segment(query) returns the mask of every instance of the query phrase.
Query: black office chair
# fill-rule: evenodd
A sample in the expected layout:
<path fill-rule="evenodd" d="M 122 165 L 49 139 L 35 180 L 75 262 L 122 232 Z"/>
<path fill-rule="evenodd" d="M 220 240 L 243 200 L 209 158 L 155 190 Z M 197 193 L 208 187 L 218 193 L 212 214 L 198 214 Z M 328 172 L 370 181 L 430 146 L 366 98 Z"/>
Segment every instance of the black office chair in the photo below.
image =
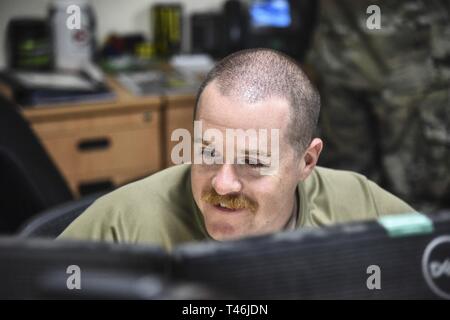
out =
<path fill-rule="evenodd" d="M 103 191 L 99 193 L 95 193 L 84 197 L 78 200 L 71 201 L 57 206 L 40 213 L 32 218 L 24 224 L 18 234 L 19 237 L 30 238 L 34 237 L 41 238 L 55 238 L 62 233 L 69 224 L 74 220 L 98 198 L 105 193 Z"/>
<path fill-rule="evenodd" d="M 72 194 L 65 181 L 28 124 L 18 111 L 18 107 L 0 95 L 0 225 L 0 234 L 15 233 L 22 224 L 35 214 L 49 208 L 74 199 Z"/>

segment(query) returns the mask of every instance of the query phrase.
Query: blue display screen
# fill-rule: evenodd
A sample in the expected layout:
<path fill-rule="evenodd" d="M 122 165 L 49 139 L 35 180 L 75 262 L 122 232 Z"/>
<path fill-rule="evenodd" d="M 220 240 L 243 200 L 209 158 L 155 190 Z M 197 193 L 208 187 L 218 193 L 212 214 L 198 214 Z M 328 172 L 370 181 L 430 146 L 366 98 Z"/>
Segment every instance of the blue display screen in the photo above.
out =
<path fill-rule="evenodd" d="M 289 27 L 291 23 L 290 7 L 288 0 L 253 0 L 250 5 L 250 11 L 251 23 L 253 27 Z"/>

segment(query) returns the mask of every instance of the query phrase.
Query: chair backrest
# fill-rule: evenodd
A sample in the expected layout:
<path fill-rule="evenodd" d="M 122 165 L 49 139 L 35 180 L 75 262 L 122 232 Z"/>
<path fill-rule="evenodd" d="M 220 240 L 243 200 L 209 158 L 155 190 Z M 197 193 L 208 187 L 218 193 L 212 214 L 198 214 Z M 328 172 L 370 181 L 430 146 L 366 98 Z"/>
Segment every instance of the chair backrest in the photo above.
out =
<path fill-rule="evenodd" d="M 39 214 L 24 224 L 18 234 L 19 237 L 30 238 L 55 238 L 64 231 L 66 227 L 82 213 L 99 197 L 105 193 L 103 192 L 89 195 L 82 198 L 81 199 L 68 202 L 47 210 Z"/>
<path fill-rule="evenodd" d="M 28 124 L 18 111 L 18 107 L 0 95 L 0 224 L 0 233 L 13 233 L 28 219 L 33 215 L 48 208 L 73 199 L 72 195 L 65 181 Z"/>

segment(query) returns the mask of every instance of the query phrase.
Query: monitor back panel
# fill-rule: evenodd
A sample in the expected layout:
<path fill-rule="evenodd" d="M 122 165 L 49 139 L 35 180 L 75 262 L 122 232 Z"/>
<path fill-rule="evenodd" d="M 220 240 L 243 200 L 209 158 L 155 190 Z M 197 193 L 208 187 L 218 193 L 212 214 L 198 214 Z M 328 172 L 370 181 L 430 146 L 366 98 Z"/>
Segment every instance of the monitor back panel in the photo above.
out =
<path fill-rule="evenodd" d="M 450 212 L 444 212 L 429 217 L 433 224 L 433 230 L 423 231 L 419 230 L 408 235 L 393 236 L 377 222 L 354 223 L 345 225 L 324 228 L 282 233 L 275 235 L 225 243 L 207 243 L 199 245 L 187 245 L 176 250 L 173 274 L 175 278 L 203 283 L 232 297 L 250 299 L 374 299 L 447 298 L 442 292 L 450 293 Z"/>

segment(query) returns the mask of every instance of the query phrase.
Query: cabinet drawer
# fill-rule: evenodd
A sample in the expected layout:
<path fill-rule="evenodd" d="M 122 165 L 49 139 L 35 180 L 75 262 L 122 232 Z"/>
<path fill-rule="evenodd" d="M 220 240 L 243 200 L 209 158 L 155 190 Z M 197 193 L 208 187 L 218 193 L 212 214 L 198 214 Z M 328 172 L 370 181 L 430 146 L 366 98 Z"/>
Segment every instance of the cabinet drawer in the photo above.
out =
<path fill-rule="evenodd" d="M 81 132 L 99 132 L 100 134 L 106 131 L 110 132 L 141 128 L 145 128 L 154 125 L 158 125 L 159 117 L 159 111 L 144 111 L 144 112 L 115 115 L 79 118 L 45 122 L 40 122 L 33 124 L 33 129 L 37 132 L 41 139 L 68 136 L 78 135 Z"/>
<path fill-rule="evenodd" d="M 94 175 L 90 174 L 84 175 L 70 175 L 65 178 L 74 194 L 78 196 L 84 191 L 88 189 L 94 190 L 94 192 L 104 190 L 105 186 L 107 188 L 120 186 L 150 175 L 154 173 L 154 170 L 150 170 L 146 167 L 142 167 L 138 168 L 129 168 L 118 170 L 110 170 L 106 172 L 99 171 Z"/>
<path fill-rule="evenodd" d="M 186 102 L 175 104 L 170 105 L 164 110 L 165 114 L 165 122 L 164 126 L 165 130 L 164 134 L 165 144 L 165 165 L 170 166 L 174 165 L 171 158 L 172 148 L 180 142 L 178 141 L 171 141 L 171 136 L 174 131 L 181 128 L 186 129 L 193 135 L 193 122 L 194 100 L 187 100 Z"/>
<path fill-rule="evenodd" d="M 143 173 L 159 171 L 162 167 L 160 126 L 159 121 L 159 113 L 154 112 L 150 121 L 138 122 L 128 126 L 123 124 L 142 117 L 144 115 L 115 119 L 119 126 L 96 126 L 89 130 L 86 124 L 93 123 L 88 119 L 76 129 L 72 123 L 62 135 L 49 134 L 51 126 L 47 126 L 42 134 L 42 126 L 34 128 L 40 137 L 43 144 L 53 160 L 70 184 L 73 185 L 77 177 L 83 177 L 89 180 L 103 179 L 117 172 L 135 172 L 137 167 Z"/>
<path fill-rule="evenodd" d="M 65 174 L 90 174 L 93 178 L 98 171 L 105 171 L 131 167 L 146 167 L 157 170 L 160 166 L 160 162 L 161 154 L 159 150 L 159 132 L 150 128 L 119 132 L 98 134 L 81 134 L 71 137 L 44 139 L 43 143 L 60 170 Z"/>

